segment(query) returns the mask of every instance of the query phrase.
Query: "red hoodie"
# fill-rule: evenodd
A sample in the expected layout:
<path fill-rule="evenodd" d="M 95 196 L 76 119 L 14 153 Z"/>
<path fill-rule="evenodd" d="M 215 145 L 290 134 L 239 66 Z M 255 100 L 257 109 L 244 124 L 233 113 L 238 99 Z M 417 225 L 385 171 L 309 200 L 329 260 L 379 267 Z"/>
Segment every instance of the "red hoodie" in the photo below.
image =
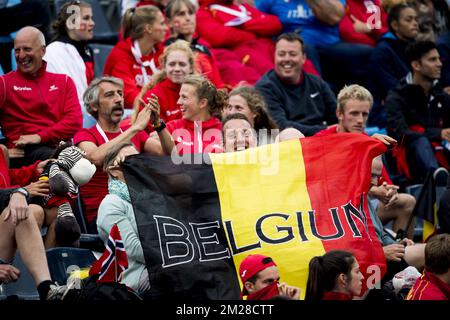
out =
<path fill-rule="evenodd" d="M 132 108 L 134 100 L 139 93 L 146 80 L 143 75 L 143 70 L 145 70 L 149 81 L 154 72 L 151 67 L 147 66 L 144 67 L 133 54 L 132 51 L 133 42 L 130 37 L 126 39 L 118 42 L 112 50 L 106 61 L 104 69 L 104 74 L 122 79 L 124 83 L 124 92 L 125 108 Z M 152 60 L 156 68 L 159 68 L 158 58 L 163 52 L 164 48 L 162 44 L 157 44 L 153 52 L 146 56 L 142 56 L 140 59 L 142 63 L 151 62 Z"/>
<path fill-rule="evenodd" d="M 54 146 L 62 140 L 70 140 L 76 132 L 82 128 L 82 114 L 75 86 L 71 78 L 63 74 L 55 74 L 46 71 L 46 63 L 44 62 L 38 73 L 38 77 L 34 78 L 19 71 L 14 71 L 0 77 L 0 123 L 3 133 L 7 139 L 8 148 L 14 147 L 13 141 L 17 140 L 21 135 L 38 134 L 41 138 L 41 144 Z"/>
<path fill-rule="evenodd" d="M 343 41 L 352 43 L 365 44 L 374 47 L 381 36 L 388 31 L 387 15 L 381 6 L 380 0 L 347 0 L 346 14 L 339 24 L 340 35 Z M 353 22 L 351 16 L 353 16 L 357 19 L 365 23 L 367 22 L 374 26 L 371 32 L 367 34 L 354 32 Z M 380 22 L 380 28 L 375 27 L 378 17 Z"/>
<path fill-rule="evenodd" d="M 197 13 L 197 29 L 200 36 L 204 38 L 214 47 L 234 47 L 247 41 L 262 37 L 266 38 L 274 36 L 280 33 L 282 29 L 282 25 L 277 16 L 265 14 L 253 7 L 247 4 L 239 5 L 234 5 L 233 1 L 225 0 L 199 0 L 200 7 Z M 236 16 L 211 7 L 211 5 L 219 5 L 242 13 L 245 11 L 250 15 L 251 19 L 243 23 L 232 26 L 225 26 L 226 23 L 231 23 L 231 20 L 237 21 Z"/>
<path fill-rule="evenodd" d="M 187 154 L 208 153 L 218 153 L 222 152 L 222 132 L 221 134 L 222 124 L 216 117 L 212 117 L 206 121 L 198 121 L 194 122 L 183 119 L 175 120 L 166 124 L 167 128 L 176 142 L 179 155 Z"/>
<path fill-rule="evenodd" d="M 179 92 L 182 84 L 176 84 L 167 78 L 157 84 L 144 95 L 143 99 L 145 102 L 147 98 L 150 98 L 152 93 L 158 96 L 158 100 L 160 107 L 160 117 L 167 123 L 170 121 L 179 119 L 182 117 L 182 113 L 180 107 L 177 103 L 179 96 Z M 148 132 L 153 131 L 151 123 L 148 124 L 147 130 Z M 140 109 L 141 111 L 143 107 L 141 105 Z"/>
<path fill-rule="evenodd" d="M 266 14 L 247 4 L 235 5 L 229 0 L 201 0 L 199 9 L 197 13 L 197 33 L 215 48 L 214 52 L 217 58 L 217 64 L 223 81 L 230 86 L 235 86 L 241 81 L 247 81 L 251 86 L 255 84 L 260 77 L 274 67 L 274 55 L 275 47 L 271 37 L 278 35 L 282 29 L 282 25 L 277 16 Z M 318 75 L 311 62 L 307 61 L 305 65 L 305 71 Z M 230 52 L 216 51 L 230 48 Z M 244 18 L 237 17 L 240 13 Z M 226 9 L 221 9 L 218 5 Z M 231 9 L 231 13 L 226 12 Z"/>

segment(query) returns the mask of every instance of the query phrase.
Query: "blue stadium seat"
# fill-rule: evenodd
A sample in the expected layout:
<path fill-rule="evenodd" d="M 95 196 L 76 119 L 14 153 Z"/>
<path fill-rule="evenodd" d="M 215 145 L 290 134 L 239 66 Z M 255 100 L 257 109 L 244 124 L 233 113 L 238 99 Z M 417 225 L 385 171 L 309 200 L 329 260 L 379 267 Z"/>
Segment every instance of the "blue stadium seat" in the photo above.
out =
<path fill-rule="evenodd" d="M 0 64 L 0 76 L 4 74 L 4 72 Z"/>
<path fill-rule="evenodd" d="M 113 31 L 98 0 L 83 0 L 91 4 L 94 18 L 95 20 L 94 35 L 93 42 L 97 42 L 113 44 L 117 42 L 118 38 L 118 34 Z M 62 5 L 71 0 L 54 0 L 55 15 L 56 17 Z"/>
<path fill-rule="evenodd" d="M 365 132 L 370 136 L 376 133 L 382 134 L 386 135 L 387 133 L 386 129 L 384 128 L 380 128 L 376 126 L 372 127 L 366 127 Z"/>
<path fill-rule="evenodd" d="M 92 252 L 88 249 L 70 248 L 53 248 L 46 251 L 49 268 L 50 273 L 52 280 L 56 282 L 60 285 L 66 284 L 68 278 L 71 272 L 84 268 L 89 268 L 96 259 Z"/>
<path fill-rule="evenodd" d="M 90 49 L 91 49 L 93 53 L 94 65 L 94 75 L 95 77 L 99 77 L 103 76 L 104 65 L 105 65 L 107 57 L 108 57 L 113 47 L 112 45 L 108 45 L 95 43 L 92 43 L 88 45 Z"/>
<path fill-rule="evenodd" d="M 17 252 L 15 256 L 13 265 L 20 270 L 21 274 L 17 282 L 2 285 L 2 292 L 3 298 L 9 299 L 30 300 L 39 300 L 39 294 L 38 294 L 34 280 L 23 262 L 19 252 Z"/>
<path fill-rule="evenodd" d="M 80 227 L 81 232 L 82 232 L 80 236 L 79 243 L 80 248 L 103 252 L 105 247 L 103 242 L 98 234 L 88 234 L 87 232 L 86 221 L 84 217 L 83 210 L 83 204 L 80 195 L 77 200 L 73 209 L 74 214 Z"/>
<path fill-rule="evenodd" d="M 11 51 L 11 70 L 14 71 L 17 69 L 17 64 L 15 58 L 14 51 L 14 47 Z"/>

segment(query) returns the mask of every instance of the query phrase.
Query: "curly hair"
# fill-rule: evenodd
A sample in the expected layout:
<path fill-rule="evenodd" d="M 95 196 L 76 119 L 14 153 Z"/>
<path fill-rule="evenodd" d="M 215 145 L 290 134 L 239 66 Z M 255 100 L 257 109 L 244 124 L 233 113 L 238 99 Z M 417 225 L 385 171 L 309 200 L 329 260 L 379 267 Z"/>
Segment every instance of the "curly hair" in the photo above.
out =
<path fill-rule="evenodd" d="M 228 95 L 225 89 L 218 89 L 207 79 L 200 75 L 188 75 L 183 82 L 183 84 L 193 85 L 196 89 L 196 92 L 198 99 L 206 99 L 208 104 L 208 110 L 210 114 L 215 115 L 220 114 L 227 104 L 228 102 Z"/>
<path fill-rule="evenodd" d="M 270 130 L 279 128 L 271 117 L 268 112 L 266 103 L 263 97 L 257 89 L 253 87 L 249 86 L 242 86 L 234 89 L 229 93 L 229 97 L 238 95 L 244 99 L 247 103 L 252 113 L 256 115 L 254 121 L 254 129 L 258 131 L 260 129 L 266 129 Z"/>

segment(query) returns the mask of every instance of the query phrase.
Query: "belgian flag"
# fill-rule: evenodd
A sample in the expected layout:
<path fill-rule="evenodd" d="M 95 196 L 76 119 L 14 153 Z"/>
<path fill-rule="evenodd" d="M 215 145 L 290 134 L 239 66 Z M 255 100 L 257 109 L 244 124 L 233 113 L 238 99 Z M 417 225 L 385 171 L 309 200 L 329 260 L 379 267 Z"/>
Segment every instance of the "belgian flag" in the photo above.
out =
<path fill-rule="evenodd" d="M 249 254 L 262 254 L 272 257 L 280 269 L 281 280 L 301 288 L 304 296 L 310 258 L 333 249 L 344 249 L 353 252 L 357 258 L 365 278 L 374 283 L 382 277 L 385 271 L 385 258 L 370 217 L 365 193 L 369 189 L 372 159 L 386 150 L 381 142 L 364 135 L 344 133 L 321 137 L 314 137 L 269 145 L 234 153 L 203 155 L 203 164 L 180 163 L 180 159 L 139 155 L 128 158 L 124 164 L 125 177 L 128 184 L 151 284 L 151 296 L 155 298 L 222 299 L 239 299 L 241 288 L 238 272 L 240 262 Z"/>
<path fill-rule="evenodd" d="M 424 182 L 419 194 L 412 216 L 415 216 L 423 220 L 423 225 L 422 238 L 423 242 L 427 242 L 429 238 L 436 234 L 437 230 L 437 220 L 438 222 L 437 213 L 436 188 L 435 182 L 433 176 L 433 171 L 429 171 L 425 178 Z"/>

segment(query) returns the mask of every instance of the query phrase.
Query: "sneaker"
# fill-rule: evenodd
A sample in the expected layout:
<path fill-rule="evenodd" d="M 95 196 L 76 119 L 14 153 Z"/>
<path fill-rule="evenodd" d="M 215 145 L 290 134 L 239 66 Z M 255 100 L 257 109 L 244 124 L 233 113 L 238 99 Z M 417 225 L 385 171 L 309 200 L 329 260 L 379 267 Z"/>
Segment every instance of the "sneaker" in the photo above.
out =
<path fill-rule="evenodd" d="M 70 288 L 67 287 L 69 286 L 63 285 L 65 286 L 55 285 L 50 285 L 50 289 L 47 295 L 46 301 L 47 300 L 63 300 L 68 292 Z"/>
<path fill-rule="evenodd" d="M 449 173 L 446 168 L 440 167 L 434 171 L 433 176 L 435 183 L 436 186 L 439 187 L 443 187 L 447 186 L 447 182 L 449 174 Z"/>

